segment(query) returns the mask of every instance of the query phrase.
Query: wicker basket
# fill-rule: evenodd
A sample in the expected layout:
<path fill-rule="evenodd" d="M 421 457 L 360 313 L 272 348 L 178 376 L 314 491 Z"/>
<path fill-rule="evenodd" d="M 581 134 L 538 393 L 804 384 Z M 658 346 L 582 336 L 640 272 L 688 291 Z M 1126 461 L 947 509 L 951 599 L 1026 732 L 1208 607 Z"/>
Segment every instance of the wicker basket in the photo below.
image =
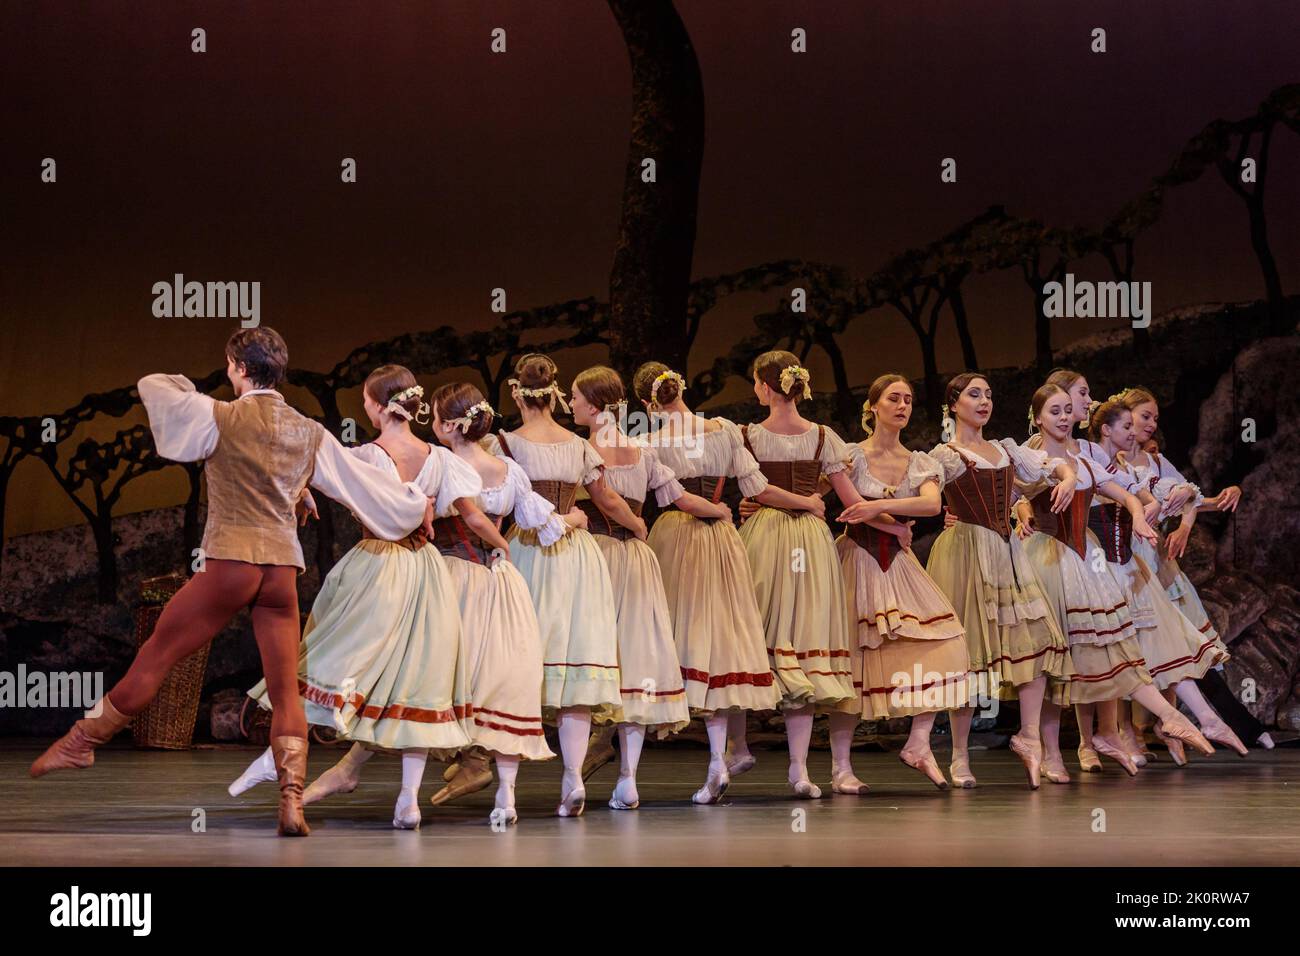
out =
<path fill-rule="evenodd" d="M 177 750 L 188 750 L 191 746 L 210 643 L 205 643 L 203 647 L 178 663 L 166 677 L 153 701 L 132 719 L 133 736 L 137 747 Z M 135 611 L 136 638 L 138 646 L 143 644 L 151 634 L 168 600 L 183 586 L 187 579 L 185 573 L 176 572 L 145 580 L 140 585 L 141 604 Z"/>

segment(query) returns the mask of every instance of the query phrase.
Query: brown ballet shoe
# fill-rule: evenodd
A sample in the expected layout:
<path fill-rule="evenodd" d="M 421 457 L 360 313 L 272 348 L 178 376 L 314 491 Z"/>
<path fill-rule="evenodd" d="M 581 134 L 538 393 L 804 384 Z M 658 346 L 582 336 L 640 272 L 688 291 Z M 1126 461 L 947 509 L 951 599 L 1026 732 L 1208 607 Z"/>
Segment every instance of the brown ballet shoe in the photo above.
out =
<path fill-rule="evenodd" d="M 972 789 L 976 787 L 976 779 L 971 771 L 968 756 L 960 756 L 954 755 L 950 763 L 949 773 L 953 787 L 963 789 Z"/>
<path fill-rule="evenodd" d="M 86 716 L 75 722 L 71 729 L 49 747 L 30 767 L 30 776 L 36 778 L 55 770 L 68 769 L 83 769 L 94 765 L 94 748 L 107 742 L 130 723 L 131 718 L 122 714 L 112 705 L 106 695 L 100 701 L 101 714 L 96 717 Z"/>
<path fill-rule="evenodd" d="M 1102 766 L 1097 753 L 1092 747 L 1087 746 L 1081 742 L 1077 750 L 1078 757 L 1081 771 L 1085 773 L 1097 773 L 1102 772 Z"/>
<path fill-rule="evenodd" d="M 1050 760 L 1044 755 L 1041 771 L 1042 776 L 1054 784 L 1068 784 L 1071 779 L 1060 755 L 1054 760 Z"/>
<path fill-rule="evenodd" d="M 1021 760 L 1025 767 L 1030 790 L 1040 789 L 1041 781 L 1042 747 L 1041 742 L 1022 739 L 1016 734 L 1010 738 L 1009 747 Z"/>
<path fill-rule="evenodd" d="M 1094 734 L 1092 740 L 1094 749 L 1100 756 L 1104 756 L 1119 763 L 1130 776 L 1136 776 L 1139 768 L 1131 754 L 1120 745 L 1118 741 L 1112 742 L 1099 734 Z"/>
<path fill-rule="evenodd" d="M 940 790 L 949 790 L 949 783 L 938 766 L 932 752 L 926 752 L 924 756 L 914 757 L 904 750 L 899 752 L 899 759 L 907 766 L 923 774 Z"/>
<path fill-rule="evenodd" d="M 279 736 L 270 741 L 281 793 L 278 814 L 278 835 L 283 836 L 308 836 L 311 831 L 303 814 L 303 793 L 307 769 L 308 739 L 299 737 Z"/>
<path fill-rule="evenodd" d="M 1227 724 L 1220 720 L 1201 723 L 1200 731 L 1207 740 L 1222 744 L 1236 751 L 1240 757 L 1248 756 L 1248 749 L 1240 739 Z"/>
<path fill-rule="evenodd" d="M 612 723 L 595 729 L 589 738 L 587 751 L 581 770 L 582 781 L 586 782 L 595 772 L 615 758 L 616 753 L 612 743 L 616 728 Z"/>
<path fill-rule="evenodd" d="M 1208 756 L 1214 753 L 1214 748 L 1196 727 L 1185 717 L 1176 711 L 1169 721 L 1157 721 L 1157 728 L 1162 737 L 1171 737 L 1189 744 Z"/>
<path fill-rule="evenodd" d="M 480 791 L 490 785 L 493 780 L 486 753 L 475 748 L 461 754 L 458 772 L 449 783 L 431 797 L 431 803 L 436 806 L 465 795 Z"/>

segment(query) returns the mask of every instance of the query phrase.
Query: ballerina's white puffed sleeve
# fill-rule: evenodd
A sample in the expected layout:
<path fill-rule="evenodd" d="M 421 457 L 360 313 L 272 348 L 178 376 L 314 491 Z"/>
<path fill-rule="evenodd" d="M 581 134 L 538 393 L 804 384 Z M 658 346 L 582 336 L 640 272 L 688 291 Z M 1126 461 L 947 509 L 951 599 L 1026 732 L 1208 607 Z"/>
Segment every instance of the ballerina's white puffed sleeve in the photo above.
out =
<path fill-rule="evenodd" d="M 579 437 L 575 439 L 581 442 L 582 458 L 582 473 L 579 484 L 586 486 L 600 479 L 605 467 L 603 458 L 589 442 Z"/>
<path fill-rule="evenodd" d="M 950 483 L 962 475 L 966 469 L 966 463 L 962 456 L 947 443 L 941 443 L 929 452 L 929 456 L 939 465 L 942 470 L 944 484 Z"/>
<path fill-rule="evenodd" d="M 513 517 L 516 524 L 524 530 L 537 530 L 539 542 L 543 547 L 549 546 L 563 538 L 569 527 L 550 501 L 532 490 L 530 479 L 522 467 L 512 459 L 506 458 L 507 470 L 506 484 L 513 490 Z"/>
<path fill-rule="evenodd" d="M 451 513 L 455 500 L 462 498 L 476 499 L 482 491 L 482 481 L 477 471 L 447 448 L 430 444 L 431 454 L 434 458 L 426 472 L 429 478 L 420 485 L 428 496 L 435 498 L 435 511 L 440 517 Z"/>
<path fill-rule="evenodd" d="M 213 415 L 214 398 L 198 392 L 192 382 L 183 375 L 160 374 L 147 375 L 137 382 L 137 388 L 148 416 L 157 451 L 163 457 L 173 461 L 188 462 L 204 460 L 215 451 L 219 438 L 219 431 Z"/>
<path fill-rule="evenodd" d="M 822 472 L 826 475 L 834 474 L 844 470 L 849 465 L 851 452 L 849 447 L 831 428 L 823 427 L 823 438 L 821 456 Z"/>
<path fill-rule="evenodd" d="M 1151 495 L 1162 505 L 1160 520 L 1173 516 L 1174 512 L 1168 511 L 1167 502 L 1170 495 L 1184 485 L 1192 490 L 1192 497 L 1179 510 L 1179 514 L 1188 507 L 1197 508 L 1204 503 L 1204 496 L 1199 486 L 1185 478 L 1178 469 L 1162 457 L 1148 456 L 1155 466 L 1154 473 L 1156 480 L 1150 484 Z"/>
<path fill-rule="evenodd" d="M 747 498 L 754 498 L 766 490 L 768 483 L 753 455 L 744 446 L 744 441 L 739 427 L 727 419 L 717 417 L 712 420 L 721 424 L 730 448 L 730 459 L 729 466 L 730 476 L 736 478 L 741 494 Z"/>
<path fill-rule="evenodd" d="M 917 497 L 926 483 L 932 481 L 938 484 L 941 492 L 944 481 L 944 468 L 935 458 L 925 452 L 912 451 L 903 482 L 896 494 L 897 497 Z M 901 493 L 905 490 L 906 494 Z"/>
<path fill-rule="evenodd" d="M 647 443 L 641 442 L 640 446 L 646 472 L 648 489 L 654 492 L 657 504 L 661 507 L 667 507 L 683 495 L 685 490 L 670 467 L 663 463 L 654 448 Z"/>
<path fill-rule="evenodd" d="M 1015 468 L 1017 479 L 1028 486 L 1037 486 L 1040 491 L 1043 486 L 1054 486 L 1060 482 L 1054 473 L 1056 468 L 1063 463 L 1063 459 L 1050 457 L 1045 451 L 1017 444 L 1014 439 L 1004 438 L 995 443 L 1004 448 Z"/>
<path fill-rule="evenodd" d="M 315 469 L 309 484 L 347 508 L 378 537 L 390 540 L 399 540 L 422 525 L 428 498 L 415 482 L 402 482 L 392 474 L 366 461 L 358 454 L 349 452 L 335 437 L 323 428 L 315 459 Z"/>

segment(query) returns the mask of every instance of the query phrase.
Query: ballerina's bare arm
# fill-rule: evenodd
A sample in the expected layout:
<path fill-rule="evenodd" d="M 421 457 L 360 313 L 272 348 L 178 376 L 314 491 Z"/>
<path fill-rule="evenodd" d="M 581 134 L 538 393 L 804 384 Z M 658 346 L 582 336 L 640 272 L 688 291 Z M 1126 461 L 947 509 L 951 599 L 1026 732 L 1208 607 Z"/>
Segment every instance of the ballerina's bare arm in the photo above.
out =
<path fill-rule="evenodd" d="M 471 498 L 459 498 L 454 501 L 456 511 L 470 529 L 474 531 L 479 537 L 494 548 L 502 551 L 508 554 L 509 543 L 500 533 L 496 525 L 478 506 L 475 500 Z"/>
<path fill-rule="evenodd" d="M 644 520 L 635 514 L 622 496 L 606 486 L 603 475 L 584 485 L 590 496 L 602 513 L 624 527 L 632 531 L 640 538 L 646 538 L 646 528 Z"/>

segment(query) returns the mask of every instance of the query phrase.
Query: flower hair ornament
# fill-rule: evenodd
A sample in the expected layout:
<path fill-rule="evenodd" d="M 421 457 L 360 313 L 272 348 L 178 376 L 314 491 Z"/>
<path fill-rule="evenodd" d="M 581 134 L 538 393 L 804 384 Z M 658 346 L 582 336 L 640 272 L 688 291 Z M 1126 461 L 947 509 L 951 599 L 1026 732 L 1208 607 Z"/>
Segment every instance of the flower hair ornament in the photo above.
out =
<path fill-rule="evenodd" d="M 782 370 L 779 380 L 782 392 L 788 395 L 796 382 L 802 384 L 802 399 L 810 399 L 812 395 L 810 388 L 810 374 L 806 368 L 796 365 L 791 365 Z"/>
<path fill-rule="evenodd" d="M 650 398 L 651 404 L 658 406 L 659 404 L 657 397 L 658 391 L 661 385 L 667 381 L 673 381 L 677 383 L 679 395 L 686 390 L 686 384 L 682 375 L 670 369 L 659 374 L 653 381 L 650 392 Z"/>
<path fill-rule="evenodd" d="M 494 418 L 496 414 L 486 400 L 482 400 L 467 409 L 464 415 L 456 418 L 445 419 L 444 423 L 456 426 L 464 433 L 468 432 L 480 412 Z"/>
<path fill-rule="evenodd" d="M 385 406 L 384 410 L 409 422 L 413 419 L 422 425 L 429 421 L 430 406 L 422 401 L 418 403 L 416 414 L 413 416 L 401 403 L 413 398 L 423 398 L 424 390 L 420 385 L 416 384 L 391 395 Z"/>
<path fill-rule="evenodd" d="M 523 387 L 517 378 L 510 378 L 506 383 L 519 395 L 535 398 L 544 398 L 550 395 L 549 407 L 553 413 L 557 402 L 566 413 L 571 413 L 570 407 L 565 400 L 563 390 L 554 382 L 545 387 L 539 388 Z"/>

